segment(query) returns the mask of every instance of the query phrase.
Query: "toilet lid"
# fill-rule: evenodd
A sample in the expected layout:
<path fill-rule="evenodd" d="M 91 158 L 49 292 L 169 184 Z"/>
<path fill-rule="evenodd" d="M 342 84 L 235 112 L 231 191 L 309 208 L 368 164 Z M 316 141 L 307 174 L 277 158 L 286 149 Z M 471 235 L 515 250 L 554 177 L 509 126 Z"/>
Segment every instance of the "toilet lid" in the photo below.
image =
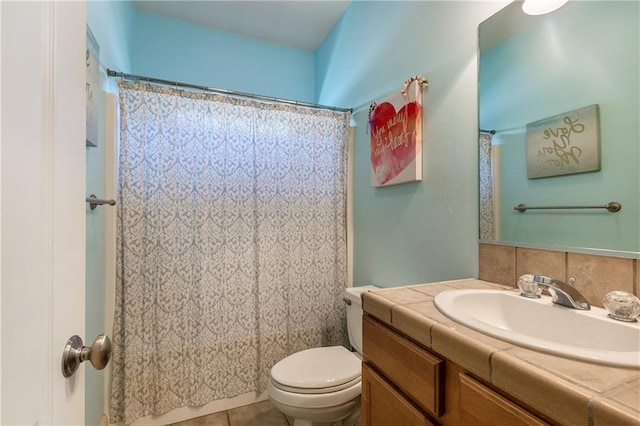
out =
<path fill-rule="evenodd" d="M 285 387 L 303 390 L 335 388 L 348 383 L 352 384 L 360 380 L 361 372 L 361 360 L 352 353 L 342 346 L 334 346 L 330 347 L 315 348 L 301 351 L 289 356 L 275 364 L 271 370 L 271 377 L 273 381 Z"/>

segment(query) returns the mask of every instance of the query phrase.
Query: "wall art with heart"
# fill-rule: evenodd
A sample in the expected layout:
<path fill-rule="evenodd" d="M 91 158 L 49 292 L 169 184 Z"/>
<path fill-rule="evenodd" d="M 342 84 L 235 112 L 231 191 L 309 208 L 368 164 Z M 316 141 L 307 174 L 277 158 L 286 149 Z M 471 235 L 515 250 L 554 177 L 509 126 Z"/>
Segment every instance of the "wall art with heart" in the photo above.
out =
<path fill-rule="evenodd" d="M 407 80 L 399 93 L 394 93 L 379 103 L 372 102 L 369 111 L 370 150 L 371 166 L 371 186 L 376 187 L 381 187 L 422 180 L 422 89 L 428 86 L 424 77 L 416 76 Z"/>

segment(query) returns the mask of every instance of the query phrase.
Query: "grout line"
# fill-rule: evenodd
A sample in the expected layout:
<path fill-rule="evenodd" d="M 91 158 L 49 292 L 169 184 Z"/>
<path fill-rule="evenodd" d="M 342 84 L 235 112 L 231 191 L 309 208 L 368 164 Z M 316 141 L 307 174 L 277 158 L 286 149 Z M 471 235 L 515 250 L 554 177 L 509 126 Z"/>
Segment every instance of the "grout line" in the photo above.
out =
<path fill-rule="evenodd" d="M 588 426 L 593 426 L 594 424 L 594 417 L 593 413 L 594 409 L 594 406 L 598 399 L 599 395 L 594 395 L 593 397 L 589 399 L 589 401 L 587 405 L 587 412 Z"/>
<path fill-rule="evenodd" d="M 520 249 L 519 247 L 515 247 L 514 249 L 513 268 L 514 274 L 513 281 L 509 284 L 513 287 L 517 288 L 518 278 L 519 280 L 518 271 L 518 260 Z"/>
<path fill-rule="evenodd" d="M 633 263 L 632 274 L 633 272 L 632 283 L 632 288 L 633 294 L 638 295 L 638 287 L 640 283 L 638 283 L 639 271 L 639 267 L 638 263 L 640 263 L 638 259 L 634 259 Z"/>
<path fill-rule="evenodd" d="M 593 426 L 595 421 L 594 414 L 594 410 L 596 403 L 603 400 L 608 399 L 629 408 L 633 409 L 634 407 L 626 404 L 620 401 L 610 399 L 609 396 L 622 390 L 637 387 L 638 384 L 640 384 L 640 380 L 635 379 L 630 381 L 625 382 L 603 392 L 599 392 L 590 399 L 587 406 L 588 422 L 588 426 Z"/>
<path fill-rule="evenodd" d="M 495 350 L 490 353 L 488 358 L 489 368 L 489 381 L 492 385 L 494 383 L 494 379 L 493 374 L 494 376 L 493 359 L 494 355 L 500 350 Z"/>
<path fill-rule="evenodd" d="M 634 379 L 619 384 L 612 388 L 600 393 L 598 396 L 602 398 L 609 398 L 609 396 L 622 390 L 631 388 L 632 389 L 640 385 L 640 379 Z M 616 401 L 619 403 L 628 407 L 629 405 L 620 401 Z"/>
<path fill-rule="evenodd" d="M 435 326 L 435 324 L 430 324 L 429 327 L 429 348 L 432 349 L 433 349 L 433 330 Z"/>

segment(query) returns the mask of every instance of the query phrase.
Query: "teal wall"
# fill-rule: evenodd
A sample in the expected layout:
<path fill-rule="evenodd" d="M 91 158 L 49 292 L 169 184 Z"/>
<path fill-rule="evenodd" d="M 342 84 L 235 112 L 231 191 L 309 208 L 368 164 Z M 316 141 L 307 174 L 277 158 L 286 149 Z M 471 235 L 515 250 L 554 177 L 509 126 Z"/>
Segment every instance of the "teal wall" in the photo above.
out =
<path fill-rule="evenodd" d="M 355 133 L 354 202 L 354 283 L 390 286 L 477 275 L 477 89 L 477 26 L 507 2 L 432 2 L 352 2 L 344 16 L 317 51 L 312 53 L 259 41 L 165 17 L 137 13 L 134 40 L 134 73 L 304 101 L 362 109 L 354 114 Z M 406 79 L 415 74 L 424 75 L 431 84 L 425 95 L 424 156 L 424 180 L 419 183 L 376 189 L 369 187 L 368 137 L 366 126 L 368 103 L 399 89 Z"/>
<path fill-rule="evenodd" d="M 352 2 L 341 20 L 316 52 L 315 86 L 318 103 L 356 108 L 352 121 L 356 125 L 354 147 L 354 285 L 370 284 L 388 286 L 478 276 L 477 137 L 477 30 L 479 23 L 504 6 L 507 2 L 406 2 L 390 1 L 386 2 Z M 429 88 L 424 91 L 423 154 L 423 181 L 384 188 L 370 188 L 369 137 L 366 126 L 369 103 L 400 89 L 405 80 L 414 75 L 423 75 L 429 80 Z"/>
<path fill-rule="evenodd" d="M 455 1 L 404 2 L 400 1 L 357 1 L 352 4 L 321 46 L 313 53 L 238 36 L 225 32 L 159 16 L 133 12 L 128 2 L 88 2 L 89 22 L 104 54 L 112 51 L 119 54 L 102 57 L 103 63 L 113 69 L 161 78 L 324 104 L 355 108 L 352 121 L 355 126 L 354 157 L 354 283 L 390 286 L 476 276 L 478 264 L 477 151 L 477 25 L 509 2 Z M 386 188 L 371 188 L 369 182 L 369 137 L 366 124 L 369 103 L 400 89 L 404 81 L 412 75 L 423 75 L 429 80 L 429 88 L 424 91 L 423 181 Z M 88 311 L 95 308 L 88 293 Z M 637 151 L 631 159 L 639 159 Z"/>
<path fill-rule="evenodd" d="M 223 88 L 324 104 L 356 108 L 352 121 L 355 126 L 354 159 L 354 283 L 391 286 L 457 278 L 477 275 L 478 210 L 477 205 L 477 26 L 509 2 L 504 1 L 354 1 L 321 46 L 313 53 L 248 38 L 164 17 L 135 12 L 128 1 L 90 1 L 87 7 L 88 23 L 101 46 L 101 60 L 105 66 L 121 71 Z M 424 94 L 423 164 L 424 177 L 422 182 L 375 189 L 369 186 L 369 136 L 366 129 L 368 104 L 400 89 L 405 80 L 412 75 L 424 75 L 430 82 Z M 104 331 L 104 260 L 101 242 L 103 220 L 99 209 L 87 215 L 87 340 Z M 102 376 L 87 368 L 87 424 L 95 424 L 102 410 Z M 104 185 L 104 158 L 101 148 L 87 149 L 87 191 L 100 194 Z M 629 137 L 637 143 L 629 156 L 603 154 L 603 170 L 614 169 L 613 162 L 638 164 L 638 109 L 635 105 L 635 120 L 624 120 Z M 601 76 L 589 86 L 611 89 L 618 96 L 623 89 L 638 92 L 638 85 L 618 87 L 614 76 Z M 619 36 L 620 31 L 601 22 L 591 31 L 594 38 L 609 38 L 612 32 Z M 636 49 L 628 52 L 630 72 L 638 76 L 638 40 L 631 39 Z M 104 79 L 105 87 L 113 91 L 113 80 Z M 601 63 L 586 63 L 586 67 L 599 68 Z M 637 196 L 636 192 L 636 238 L 640 237 L 637 227 Z M 614 135 L 616 139 L 622 143 L 626 137 Z"/>
<path fill-rule="evenodd" d="M 115 91 L 114 79 L 107 79 L 104 68 L 107 67 L 128 72 L 132 72 L 131 57 L 131 48 L 134 12 L 131 3 L 116 1 L 88 1 L 87 6 L 87 24 L 90 28 L 100 47 L 100 61 L 102 66 L 100 78 L 102 88 L 106 91 Z M 86 305 L 85 341 L 85 345 L 90 345 L 96 336 L 103 333 L 111 335 L 112 331 L 105 328 L 105 249 L 104 242 L 105 230 L 104 213 L 107 206 L 91 211 L 87 204 L 86 213 Z M 86 178 L 87 194 L 95 194 L 99 197 L 103 197 L 105 181 L 105 168 L 103 126 L 101 122 L 99 133 L 98 147 L 86 148 Z M 97 371 L 92 368 L 85 368 L 86 374 L 85 403 L 85 424 L 94 426 L 98 423 L 103 412 L 104 388 L 104 371 Z M 100 93 L 100 115 L 103 116 L 103 98 Z"/>
<path fill-rule="evenodd" d="M 136 16 L 133 53 L 133 65 L 134 73 L 164 79 L 283 98 L 307 102 L 314 102 L 314 58 L 311 52 L 258 40 L 215 29 L 161 16 L 138 12 Z"/>
<path fill-rule="evenodd" d="M 500 145 L 502 174 L 501 223 L 501 241 L 620 250 L 640 252 L 640 170 L 638 166 L 640 155 L 640 53 L 639 2 L 595 2 L 579 1 L 570 3 L 539 24 L 484 53 L 480 72 L 481 96 L 480 124 L 482 128 L 499 130 L 493 140 Z M 600 116 L 601 171 L 588 173 L 527 180 L 526 159 L 526 123 L 598 103 Z M 516 204 L 541 205 L 604 204 L 610 201 L 620 201 L 624 208 L 614 215 L 605 211 L 554 211 L 521 214 L 512 210 Z"/>

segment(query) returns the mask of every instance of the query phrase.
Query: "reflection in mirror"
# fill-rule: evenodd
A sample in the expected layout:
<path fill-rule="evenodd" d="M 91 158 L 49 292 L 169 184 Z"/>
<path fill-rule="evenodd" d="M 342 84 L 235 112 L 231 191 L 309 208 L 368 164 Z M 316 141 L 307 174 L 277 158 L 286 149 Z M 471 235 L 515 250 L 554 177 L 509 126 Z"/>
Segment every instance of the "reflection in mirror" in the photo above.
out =
<path fill-rule="evenodd" d="M 588 1 L 574 0 L 555 12 L 541 16 L 528 16 L 521 11 L 521 2 L 516 1 L 480 25 L 479 104 L 479 123 L 482 130 L 495 130 L 495 135 L 480 131 L 480 239 L 551 248 L 569 247 L 640 252 L 640 48 L 639 3 L 620 1 Z M 527 124 L 585 107 L 598 104 L 601 169 L 596 171 L 531 179 L 527 178 Z M 619 201 L 623 208 L 615 214 L 604 209 L 566 210 L 529 210 L 523 213 L 513 210 L 519 204 L 539 206 L 604 205 L 612 201 Z"/>

